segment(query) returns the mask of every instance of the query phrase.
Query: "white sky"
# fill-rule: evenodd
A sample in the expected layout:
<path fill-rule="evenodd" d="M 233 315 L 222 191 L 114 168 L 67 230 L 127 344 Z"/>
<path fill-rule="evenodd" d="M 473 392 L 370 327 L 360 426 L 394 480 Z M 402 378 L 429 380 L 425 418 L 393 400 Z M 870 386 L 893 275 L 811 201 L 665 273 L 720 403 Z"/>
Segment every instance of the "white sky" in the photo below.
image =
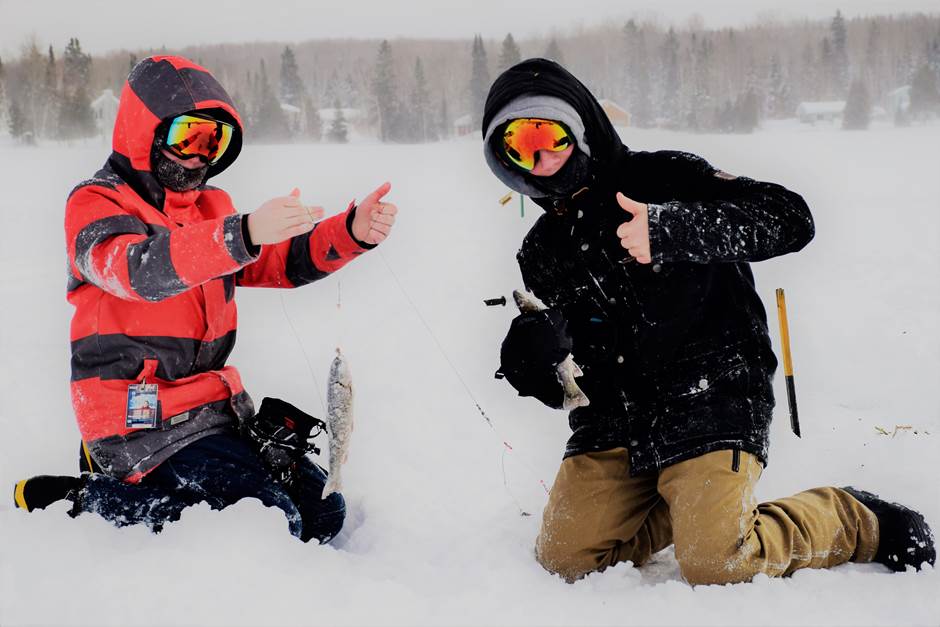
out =
<path fill-rule="evenodd" d="M 0 0 L 0 55 L 8 58 L 16 55 L 25 39 L 34 35 L 41 46 L 51 44 L 60 51 L 71 36 L 80 38 L 84 50 L 97 53 L 120 48 L 177 47 L 200 43 L 259 41 L 293 42 L 329 37 L 394 38 L 399 36 L 458 38 L 480 33 L 485 37 L 502 37 L 510 31 L 518 38 L 613 20 L 658 15 L 662 21 L 683 25 L 697 12 L 708 27 L 742 25 L 763 16 L 824 18 L 833 15 L 837 7 L 847 16 L 917 12 L 940 13 L 940 0 L 658 0 L 544 0 L 540 2 L 503 0 L 253 0 L 249 2 L 214 0 Z"/>

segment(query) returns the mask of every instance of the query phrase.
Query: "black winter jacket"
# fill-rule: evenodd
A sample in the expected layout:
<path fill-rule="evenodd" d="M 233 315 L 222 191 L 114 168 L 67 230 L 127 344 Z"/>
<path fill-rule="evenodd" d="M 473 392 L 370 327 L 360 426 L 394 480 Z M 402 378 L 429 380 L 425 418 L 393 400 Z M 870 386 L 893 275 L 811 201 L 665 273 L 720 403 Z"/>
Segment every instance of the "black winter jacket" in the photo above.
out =
<path fill-rule="evenodd" d="M 769 425 L 774 403 L 771 381 L 777 364 L 769 340 L 766 313 L 756 292 L 749 263 L 800 250 L 814 235 L 813 219 L 802 197 L 780 186 L 720 172 L 698 156 L 680 152 L 634 152 L 623 146 L 588 90 L 556 63 L 536 59 L 511 68 L 495 82 L 485 111 L 490 117 L 514 97 L 520 81 L 509 73 L 523 72 L 527 91 L 559 96 L 574 106 L 584 120 L 592 153 L 590 173 L 572 193 L 534 199 L 546 211 L 527 235 L 517 256 L 526 286 L 551 307 L 564 313 L 573 342 L 573 356 L 585 374 L 579 381 L 592 403 L 572 411 L 568 419 L 573 432 L 565 456 L 622 446 L 629 450 L 632 473 L 638 474 L 719 449 L 740 449 L 756 455 L 766 464 Z M 636 201 L 648 203 L 652 264 L 638 265 L 621 246 L 615 231 L 629 217 L 615 200 L 617 190 Z"/>

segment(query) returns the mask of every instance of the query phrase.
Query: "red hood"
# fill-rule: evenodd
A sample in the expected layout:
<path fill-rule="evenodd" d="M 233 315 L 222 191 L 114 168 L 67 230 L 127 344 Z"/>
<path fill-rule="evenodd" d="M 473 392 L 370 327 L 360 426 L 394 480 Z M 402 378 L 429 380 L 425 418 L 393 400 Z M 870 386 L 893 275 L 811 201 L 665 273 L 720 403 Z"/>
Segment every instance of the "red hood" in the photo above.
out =
<path fill-rule="evenodd" d="M 176 56 L 155 56 L 144 59 L 133 68 L 123 88 L 114 129 L 111 160 L 124 176 L 138 181 L 129 181 L 132 185 L 155 191 L 151 174 L 150 155 L 156 129 L 162 120 L 190 111 L 216 109 L 224 110 L 235 122 L 236 130 L 229 148 L 220 161 L 209 168 L 208 178 L 220 173 L 234 161 L 240 151 L 242 143 L 242 123 L 229 95 L 215 78 L 205 69 L 185 58 Z"/>

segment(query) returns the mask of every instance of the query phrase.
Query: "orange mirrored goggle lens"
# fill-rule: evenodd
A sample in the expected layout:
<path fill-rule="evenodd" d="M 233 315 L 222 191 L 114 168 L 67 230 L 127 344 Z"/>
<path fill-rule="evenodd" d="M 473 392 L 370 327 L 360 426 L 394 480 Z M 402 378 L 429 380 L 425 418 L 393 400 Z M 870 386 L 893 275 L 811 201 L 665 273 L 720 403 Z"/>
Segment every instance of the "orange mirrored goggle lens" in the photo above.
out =
<path fill-rule="evenodd" d="M 535 155 L 540 150 L 546 150 L 557 152 L 565 150 L 573 142 L 566 128 L 556 121 L 531 118 L 521 118 L 514 120 L 508 124 L 504 132 L 504 148 L 507 155 L 515 164 L 526 170 L 532 170 L 535 166 Z"/>
<path fill-rule="evenodd" d="M 167 132 L 166 145 L 173 153 L 182 158 L 186 159 L 196 156 L 201 156 L 210 164 L 216 164 L 229 147 L 233 133 L 233 125 L 209 118 L 192 115 L 180 115 L 173 119 Z"/>

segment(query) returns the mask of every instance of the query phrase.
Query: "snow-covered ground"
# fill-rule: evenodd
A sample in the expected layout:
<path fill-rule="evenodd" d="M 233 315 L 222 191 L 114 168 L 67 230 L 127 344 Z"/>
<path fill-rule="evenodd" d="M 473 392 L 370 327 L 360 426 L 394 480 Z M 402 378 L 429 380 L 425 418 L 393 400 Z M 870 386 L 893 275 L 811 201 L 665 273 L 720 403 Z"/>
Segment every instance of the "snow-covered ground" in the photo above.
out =
<path fill-rule="evenodd" d="M 158 536 L 142 528 L 117 529 L 91 514 L 69 520 L 64 503 L 30 514 L 14 509 L 9 494 L 0 499 L 0 625 L 259 625 L 482 624 L 937 625 L 940 621 L 940 572 L 892 574 L 879 565 L 853 565 L 733 586 L 692 588 L 681 581 L 670 550 L 641 570 L 624 564 L 570 586 L 544 572 L 532 558 L 532 544 L 567 435 L 565 415 L 516 396 L 506 384 L 493 378 L 499 346 L 514 311 L 483 306 L 482 299 L 507 294 L 521 283 L 513 253 L 539 210 L 529 203 L 522 219 L 517 199 L 503 208 L 496 201 L 506 192 L 486 169 L 475 138 L 422 146 L 248 146 L 234 167 L 214 182 L 228 190 L 244 212 L 299 185 L 305 200 L 337 211 L 388 179 L 402 214 L 391 240 L 334 276 L 299 291 L 241 290 L 240 342 L 232 358 L 254 397 L 280 396 L 321 415 L 327 369 L 336 345 L 344 347 L 357 385 L 357 427 L 345 476 L 350 517 L 340 537 L 330 546 L 304 545 L 291 536 L 281 512 L 247 500 L 221 513 L 194 507 Z M 628 130 L 624 140 L 637 149 L 679 148 L 697 152 L 728 172 L 777 181 L 805 195 L 817 218 L 817 238 L 804 252 L 755 265 L 760 293 L 772 315 L 774 287 L 786 287 L 803 439 L 790 434 L 781 379 L 769 463 L 757 495 L 769 499 L 818 485 L 856 485 L 916 507 L 940 528 L 940 126 L 849 133 L 836 130 L 798 133 L 777 129 L 747 136 L 716 136 Z M 16 479 L 39 473 L 76 473 L 78 438 L 68 398 L 68 330 L 62 214 L 67 192 L 103 162 L 109 149 L 98 141 L 77 147 L 0 148 L 0 295 L 0 485 L 10 492 Z M 492 420 L 492 429 L 475 409 L 477 401 Z"/>

